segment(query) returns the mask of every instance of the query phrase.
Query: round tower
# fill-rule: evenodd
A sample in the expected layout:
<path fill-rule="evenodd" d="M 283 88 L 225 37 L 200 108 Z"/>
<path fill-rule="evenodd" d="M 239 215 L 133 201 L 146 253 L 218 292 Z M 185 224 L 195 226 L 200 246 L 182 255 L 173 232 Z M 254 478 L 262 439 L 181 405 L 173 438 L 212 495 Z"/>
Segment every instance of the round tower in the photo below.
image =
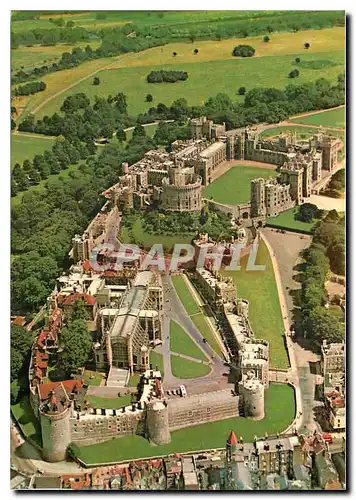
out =
<path fill-rule="evenodd" d="M 244 413 L 245 417 L 249 418 L 253 420 L 259 420 L 263 419 L 265 415 L 264 410 L 264 385 L 260 381 L 255 378 L 246 378 L 243 382 L 242 386 L 243 392 L 243 403 Z"/>
<path fill-rule="evenodd" d="M 169 429 L 168 410 L 166 404 L 162 401 L 156 400 L 158 401 L 149 402 L 147 405 L 147 432 L 149 440 L 158 445 L 162 444 L 166 444 L 170 442 L 171 438 Z"/>
<path fill-rule="evenodd" d="M 39 409 L 42 437 L 43 457 L 50 462 L 56 462 L 65 460 L 68 446 L 71 442 L 70 417 L 71 413 L 71 403 L 68 399 L 64 400 L 58 401 L 54 393 L 52 393 L 49 399 L 42 404 Z"/>

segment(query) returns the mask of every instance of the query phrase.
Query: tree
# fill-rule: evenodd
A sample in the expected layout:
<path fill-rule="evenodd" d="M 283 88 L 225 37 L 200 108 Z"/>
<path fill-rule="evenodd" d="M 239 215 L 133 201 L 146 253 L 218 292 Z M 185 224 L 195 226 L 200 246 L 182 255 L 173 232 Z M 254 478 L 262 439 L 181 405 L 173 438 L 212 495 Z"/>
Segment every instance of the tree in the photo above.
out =
<path fill-rule="evenodd" d="M 146 132 L 144 127 L 140 124 L 137 124 L 133 130 L 132 137 L 133 138 L 142 137 L 146 137 Z"/>
<path fill-rule="evenodd" d="M 177 55 L 176 51 L 175 53 L 174 51 L 172 55 L 174 56 L 172 57 L 174 57 L 178 56 Z"/>
<path fill-rule="evenodd" d="M 199 50 L 198 49 L 194 49 L 194 54 L 198 54 Z"/>
<path fill-rule="evenodd" d="M 152 102 L 153 100 L 153 96 L 151 94 L 147 94 L 146 97 L 146 102 Z"/>
<path fill-rule="evenodd" d="M 125 142 L 126 140 L 126 134 L 123 128 L 124 127 L 119 127 L 116 133 L 117 140 L 120 142 Z"/>
<path fill-rule="evenodd" d="M 300 63 L 301 60 L 298 56 L 295 60 L 296 65 L 297 64 Z"/>
<path fill-rule="evenodd" d="M 93 85 L 97 86 L 98 85 L 100 84 L 100 79 L 98 77 L 94 77 L 93 81 Z"/>
<path fill-rule="evenodd" d="M 88 359 L 91 352 L 92 344 L 91 336 L 84 320 L 77 319 L 68 322 L 68 325 L 62 329 L 60 336 L 60 344 L 61 348 L 58 352 L 58 365 L 65 375 L 70 376 L 80 368 L 84 366 Z"/>
<path fill-rule="evenodd" d="M 304 45 L 305 49 L 309 49 L 311 45 L 309 44 L 311 43 L 308 42 L 304 43 Z"/>
<path fill-rule="evenodd" d="M 197 34 L 195 30 L 190 30 L 189 34 L 189 38 L 192 43 L 194 43 L 195 40 L 197 36 Z"/>
<path fill-rule="evenodd" d="M 263 42 L 267 42 L 266 43 L 270 41 L 270 37 L 266 35 L 267 36 L 264 36 L 263 40 L 265 41 Z"/>
<path fill-rule="evenodd" d="M 240 95 L 244 95 L 246 92 L 246 88 L 244 87 L 240 87 L 238 90 L 238 94 Z"/>
<path fill-rule="evenodd" d="M 235 46 L 233 50 L 232 55 L 236 57 L 251 57 L 255 54 L 255 50 L 252 46 L 248 45 L 237 45 L 239 46 Z"/>
<path fill-rule="evenodd" d="M 324 219 L 325 222 L 338 222 L 340 219 L 338 212 L 334 209 L 328 212 Z"/>
<path fill-rule="evenodd" d="M 299 70 L 297 69 L 293 69 L 295 70 L 290 71 L 289 76 L 288 74 L 289 78 L 294 78 L 299 76 Z"/>
<path fill-rule="evenodd" d="M 304 203 L 306 204 L 301 205 L 299 209 L 298 217 L 296 217 L 300 220 L 304 222 L 308 222 L 309 223 L 313 221 L 313 219 L 318 218 L 320 212 L 317 206 L 313 204 L 308 203 Z"/>
<path fill-rule="evenodd" d="M 67 449 L 67 454 L 68 458 L 75 460 L 77 459 L 77 458 L 80 454 L 80 448 L 74 443 L 70 443 L 70 444 Z"/>

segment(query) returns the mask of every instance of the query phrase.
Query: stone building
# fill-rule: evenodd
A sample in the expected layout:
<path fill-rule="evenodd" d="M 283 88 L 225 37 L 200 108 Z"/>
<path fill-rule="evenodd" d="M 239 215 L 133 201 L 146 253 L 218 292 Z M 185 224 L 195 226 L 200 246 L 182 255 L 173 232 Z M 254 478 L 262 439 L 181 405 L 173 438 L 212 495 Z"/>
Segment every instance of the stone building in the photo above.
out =
<path fill-rule="evenodd" d="M 344 343 L 333 343 L 329 344 L 324 340 L 321 348 L 322 352 L 323 360 L 324 388 L 325 406 L 327 412 L 329 423 L 332 429 L 342 430 L 346 428 L 346 415 L 345 392 L 345 370 L 346 352 Z"/>
<path fill-rule="evenodd" d="M 217 138 L 225 134 L 225 123 L 221 124 L 214 124 L 212 120 L 208 120 L 205 115 L 200 117 L 191 119 L 190 123 L 192 135 L 194 138 L 199 139 L 206 137 L 210 139 L 213 138 Z"/>
<path fill-rule="evenodd" d="M 209 304 L 215 311 L 223 308 L 224 303 L 236 301 L 236 286 L 231 277 L 224 277 L 216 271 L 211 271 L 205 268 L 195 268 L 194 281 L 197 287 Z"/>
<path fill-rule="evenodd" d="M 269 386 L 269 341 L 252 338 L 247 338 L 240 346 L 238 354 L 239 357 L 238 366 L 242 380 L 246 376 L 253 373 L 255 378 L 261 382 L 266 388 Z"/>
<path fill-rule="evenodd" d="M 173 166 L 169 168 L 168 177 L 165 177 L 162 181 L 161 208 L 168 211 L 187 212 L 201 211 L 202 205 L 202 182 L 201 177 L 196 174 L 193 167 L 187 167 L 179 165 L 181 166 Z"/>
<path fill-rule="evenodd" d="M 242 406 L 244 416 L 253 420 L 259 420 L 263 419 L 265 415 L 264 408 L 264 398 L 265 386 L 255 375 L 254 371 L 249 371 L 243 375 L 243 377 L 239 384 L 240 405 Z"/>
<path fill-rule="evenodd" d="M 163 304 L 161 279 L 159 274 L 148 271 L 138 273 L 132 285 L 125 291 L 118 309 L 108 328 L 102 332 L 101 347 L 96 349 L 96 363 L 98 368 L 112 367 L 128 369 L 132 372 L 141 372 L 149 368 L 148 346 L 150 342 L 161 338 L 161 315 Z"/>
<path fill-rule="evenodd" d="M 281 212 L 289 209 L 293 207 L 295 203 L 291 196 L 290 184 L 282 184 L 278 183 L 277 179 L 267 179 L 259 178 L 251 181 L 251 215 L 253 218 L 260 217 L 265 217 L 276 216 Z"/>

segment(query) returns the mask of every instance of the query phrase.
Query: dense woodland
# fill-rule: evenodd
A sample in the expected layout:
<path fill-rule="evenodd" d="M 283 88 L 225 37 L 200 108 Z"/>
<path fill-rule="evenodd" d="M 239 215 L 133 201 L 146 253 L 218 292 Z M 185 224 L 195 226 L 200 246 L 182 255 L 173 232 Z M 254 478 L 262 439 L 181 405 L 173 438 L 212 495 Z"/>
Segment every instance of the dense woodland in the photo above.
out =
<path fill-rule="evenodd" d="M 151 71 L 147 76 L 147 83 L 161 83 L 163 82 L 174 83 L 178 81 L 185 81 L 188 77 L 188 73 L 184 71 L 163 70 Z"/>
<path fill-rule="evenodd" d="M 84 50 L 78 47 L 73 48 L 71 52 L 64 51 L 59 62 L 31 68 L 24 68 L 12 75 L 12 83 L 15 84 L 53 72 L 74 67 L 90 59 L 115 56 L 129 52 L 136 52 L 175 41 L 183 40 L 212 39 L 220 40 L 225 38 L 244 37 L 283 31 L 295 31 L 345 25 L 345 14 L 341 11 L 285 11 L 278 15 L 265 13 L 259 18 L 252 19 L 240 17 L 209 22 L 205 21 L 199 23 L 171 25 L 167 24 L 157 25 L 150 25 L 149 21 L 141 27 L 131 23 L 116 27 L 88 30 L 71 20 L 66 22 L 57 17 L 52 29 L 35 29 L 11 33 L 11 47 L 15 49 L 21 46 L 46 45 L 48 46 L 64 43 L 74 44 L 80 41 L 90 40 L 94 38 L 102 40 L 100 47 L 93 51 L 89 43 Z M 22 12 L 14 14 L 21 16 Z M 16 20 L 13 14 L 12 21 Z"/>
<path fill-rule="evenodd" d="M 26 84 L 13 89 L 12 92 L 14 96 L 25 96 L 34 94 L 45 90 L 47 86 L 46 85 L 43 81 L 33 81 L 35 82 L 30 82 Z"/>

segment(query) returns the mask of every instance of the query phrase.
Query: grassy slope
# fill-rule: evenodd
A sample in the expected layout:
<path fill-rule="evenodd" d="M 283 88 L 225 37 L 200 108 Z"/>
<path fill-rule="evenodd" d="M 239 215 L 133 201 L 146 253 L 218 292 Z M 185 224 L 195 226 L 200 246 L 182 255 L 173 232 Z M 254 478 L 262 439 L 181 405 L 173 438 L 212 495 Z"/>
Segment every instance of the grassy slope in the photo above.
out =
<path fill-rule="evenodd" d="M 266 392 L 265 401 L 266 415 L 264 419 L 259 421 L 252 421 L 241 417 L 222 420 L 175 431 L 171 433 L 172 440 L 170 444 L 157 446 L 151 446 L 147 440 L 138 436 L 132 436 L 115 439 L 100 444 L 80 448 L 80 458 L 89 463 L 101 463 L 144 457 L 164 455 L 173 453 L 215 448 L 224 448 L 228 435 L 233 429 L 238 437 L 242 436 L 245 442 L 252 442 L 255 435 L 262 437 L 266 433 L 271 434 L 284 431 L 291 422 L 295 413 L 294 390 L 286 385 L 272 384 Z"/>
<path fill-rule="evenodd" d="M 31 407 L 28 396 L 24 396 L 17 404 L 11 406 L 11 410 L 14 416 L 26 437 L 30 437 L 39 444 L 41 444 L 41 432 L 39 420 L 35 416 Z"/>
<path fill-rule="evenodd" d="M 204 361 L 208 360 L 203 352 L 196 344 L 182 327 L 177 323 L 172 320 L 170 322 L 170 350 L 174 352 L 184 354 Z"/>
<path fill-rule="evenodd" d="M 241 271 L 224 272 L 224 274 L 231 276 L 236 284 L 238 296 L 249 300 L 249 317 L 250 323 L 256 338 L 260 338 L 269 341 L 269 346 L 270 366 L 274 368 L 289 368 L 289 362 L 288 357 L 284 342 L 284 333 L 283 320 L 276 285 L 272 264 L 267 248 L 263 242 L 260 242 L 256 260 L 256 264 L 266 265 L 266 271 L 246 271 L 246 265 L 247 261 L 246 257 L 241 260 Z"/>
<path fill-rule="evenodd" d="M 11 134 L 11 168 L 17 163 L 22 164 L 25 159 L 32 161 L 33 157 L 38 154 L 42 154 L 46 150 L 51 150 L 52 147 L 55 141 L 54 139 L 48 137 L 40 136 L 36 137 L 23 135 L 17 135 Z"/>
<path fill-rule="evenodd" d="M 261 135 L 262 138 L 274 137 L 279 135 L 280 133 L 291 132 L 295 131 L 297 135 L 297 139 L 309 139 L 314 134 L 319 131 L 318 127 L 307 127 L 299 126 L 287 125 L 285 126 L 278 126 L 267 129 L 262 132 Z M 344 141 L 345 137 L 345 132 L 332 129 L 326 129 L 327 134 L 339 137 Z M 292 120 L 296 122 L 296 119 Z"/>
<path fill-rule="evenodd" d="M 182 379 L 186 379 L 197 378 L 202 377 L 208 374 L 211 370 L 210 366 L 202 363 L 196 362 L 173 355 L 170 356 L 172 372 L 174 376 Z"/>
<path fill-rule="evenodd" d="M 325 53 L 300 53 L 298 47 L 296 55 L 271 56 L 229 60 L 216 60 L 199 62 L 199 54 L 193 62 L 184 62 L 184 58 L 164 65 L 152 63 L 148 66 L 137 66 L 118 69 L 109 69 L 103 70 L 98 73 L 101 83 L 99 87 L 93 86 L 90 78 L 80 83 L 73 88 L 50 101 L 36 113 L 38 117 L 53 114 L 60 106 L 65 97 L 75 92 L 85 92 L 91 100 L 96 95 L 102 95 L 115 94 L 118 90 L 118 80 L 120 84 L 119 89 L 127 96 L 128 107 L 131 114 L 136 114 L 146 111 L 152 104 L 144 101 L 147 93 L 153 94 L 153 105 L 161 102 L 169 106 L 176 98 L 185 97 L 190 105 L 200 105 L 209 97 L 219 91 L 226 93 L 233 99 L 238 99 L 237 90 L 240 86 L 250 87 L 262 87 L 267 84 L 272 87 L 282 88 L 291 82 L 288 76 L 294 57 L 298 56 L 310 59 L 325 59 Z M 307 69 L 300 72 L 298 83 L 310 82 L 322 77 L 333 80 L 344 70 L 344 51 L 335 51 L 327 54 L 327 58 L 336 62 L 336 66 L 323 68 L 319 70 Z M 188 72 L 188 80 L 184 82 L 152 84 L 146 82 L 147 74 L 152 70 L 158 70 L 163 68 L 169 70 L 182 70 Z M 32 96 L 39 102 L 43 102 L 46 94 L 53 94 L 50 83 L 47 90 L 41 93 L 41 97 Z M 56 88 L 61 85 L 56 81 Z"/>
<path fill-rule="evenodd" d="M 260 177 L 265 178 L 272 177 L 276 177 L 277 174 L 276 170 L 245 166 L 235 166 L 228 171 L 205 188 L 203 192 L 204 196 L 208 198 L 212 197 L 215 201 L 228 204 L 234 204 L 245 203 L 250 200 L 250 186 L 251 180 Z"/>
<path fill-rule="evenodd" d="M 290 120 L 296 123 L 299 123 L 311 125 L 334 126 L 340 128 L 345 128 L 345 106 L 340 108 L 324 112 L 312 114 L 303 117 L 297 118 Z"/>
<path fill-rule="evenodd" d="M 175 98 L 185 96 L 191 104 L 196 104 L 212 94 L 211 90 L 216 82 L 216 88 L 234 97 L 240 85 L 250 87 L 249 83 L 265 85 L 266 79 L 280 87 L 290 82 L 287 76 L 293 60 L 297 55 L 306 61 L 315 59 L 335 61 L 339 66 L 323 68 L 319 70 L 302 69 L 298 82 L 309 81 L 324 76 L 332 79 L 343 70 L 344 58 L 344 44 L 345 32 L 344 28 L 333 28 L 323 30 L 313 30 L 302 32 L 273 34 L 268 44 L 261 42 L 262 37 L 248 37 L 241 40 L 237 39 L 189 43 L 175 43 L 162 47 L 158 47 L 139 53 L 132 53 L 117 57 L 90 61 L 75 68 L 47 75 L 43 79 L 47 84 L 47 90 L 29 98 L 26 110 L 27 113 L 48 98 L 84 77 L 111 64 L 117 68 L 141 67 L 138 71 L 110 73 L 100 72 L 100 78 L 104 83 L 98 87 L 91 88 L 91 78 L 51 101 L 38 112 L 39 117 L 52 113 L 59 108 L 63 97 L 74 92 L 84 91 L 90 93 L 104 95 L 123 90 L 128 96 L 130 113 L 146 110 L 150 104 L 143 101 L 146 93 L 153 93 L 156 100 L 170 104 Z M 163 66 L 187 70 L 190 76 L 186 82 L 174 84 L 148 84 L 145 80 L 148 69 L 156 65 L 160 70 Z M 233 46 L 240 42 L 254 44 L 258 54 L 253 58 L 232 60 L 231 52 Z M 303 46 L 306 36 L 312 44 L 311 50 L 304 51 Z M 192 52 L 195 47 L 199 49 L 199 53 L 196 57 Z M 178 52 L 177 58 L 172 58 L 172 51 Z M 262 61 L 259 55 L 268 56 Z M 118 90 L 118 80 L 121 86 Z M 220 65 L 224 62 L 229 64 Z"/>
<path fill-rule="evenodd" d="M 271 226 L 279 226 L 284 228 L 293 230 L 294 229 L 306 231 L 310 233 L 313 226 L 314 226 L 314 222 L 310 223 L 305 222 L 295 219 L 295 215 L 299 212 L 299 208 L 292 208 L 282 213 L 276 217 L 272 217 L 268 218 L 268 224 Z"/>
<path fill-rule="evenodd" d="M 164 374 L 164 369 L 163 356 L 162 354 L 151 350 L 149 354 L 149 363 L 153 365 L 153 369 L 156 369 L 156 365 L 157 366 L 162 375 L 163 378 Z"/>

